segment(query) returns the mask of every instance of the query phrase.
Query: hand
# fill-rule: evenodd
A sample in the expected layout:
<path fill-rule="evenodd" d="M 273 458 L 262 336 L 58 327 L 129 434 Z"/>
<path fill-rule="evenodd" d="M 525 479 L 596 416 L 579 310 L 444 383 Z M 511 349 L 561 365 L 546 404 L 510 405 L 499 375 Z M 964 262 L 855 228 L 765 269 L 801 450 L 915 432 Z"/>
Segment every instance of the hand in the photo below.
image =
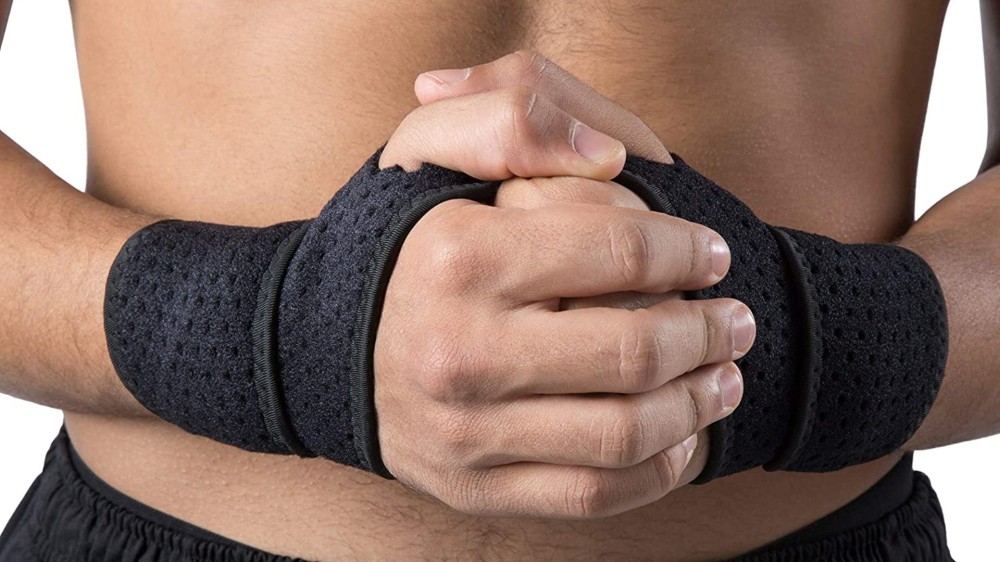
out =
<path fill-rule="evenodd" d="M 502 180 L 516 176 L 527 177 L 568 175 L 599 180 L 611 180 L 623 169 L 626 153 L 672 164 L 670 153 L 652 131 L 637 117 L 537 53 L 520 51 L 470 69 L 422 73 L 415 82 L 415 91 L 422 105 L 407 116 L 387 144 L 382 155 L 382 168 L 395 163 L 410 171 L 426 162 L 461 171 L 481 179 Z M 483 139 L 488 150 L 477 152 L 469 149 L 468 142 Z"/>
<path fill-rule="evenodd" d="M 672 163 L 671 155 L 656 135 L 636 116 L 594 90 L 538 53 L 527 51 L 519 51 L 490 64 L 468 69 L 449 69 L 421 74 L 414 85 L 421 104 L 437 103 L 442 111 L 441 102 L 460 96 L 494 91 L 506 88 L 527 89 L 527 95 L 534 96 L 540 93 L 547 99 L 557 100 L 555 105 L 580 116 L 614 137 L 627 140 L 627 152 L 666 163 Z M 539 208 L 561 202 L 602 204 L 650 210 L 643 200 L 627 189 L 615 183 L 582 182 L 574 177 L 546 178 L 532 178 L 514 172 L 521 177 L 504 183 L 497 196 L 495 205 L 499 207 Z M 564 299 L 559 307 L 563 310 L 596 306 L 636 309 L 674 298 L 680 298 L 680 293 L 650 294 L 627 292 L 587 298 Z M 704 429 L 697 436 L 698 445 L 680 483 L 687 483 L 695 478 L 705 464 L 710 433 Z M 517 146 L 503 147 L 515 151 L 525 149 Z"/>
<path fill-rule="evenodd" d="M 423 106 L 409 115 L 382 152 L 382 164 L 397 163 L 410 170 L 427 161 L 484 179 L 525 178 L 506 183 L 497 196 L 496 207 L 538 208 L 558 202 L 599 204 L 649 210 L 647 205 L 632 192 L 613 183 L 580 182 L 579 177 L 605 181 L 618 175 L 624 162 L 625 152 L 670 164 L 670 154 L 653 132 L 635 115 L 606 98 L 538 53 L 520 50 L 488 64 L 466 69 L 450 69 L 422 73 L 415 82 L 415 91 Z M 637 308 L 680 295 L 676 292 L 657 296 L 635 292 L 564 301 L 563 308 L 613 305 L 625 308 Z M 468 150 L 468 143 L 487 136 L 491 131 L 494 137 L 485 150 L 478 153 Z M 605 152 L 595 161 L 582 156 L 577 149 L 582 146 L 590 148 L 605 146 Z M 498 114 L 501 119 L 477 119 L 475 114 Z M 464 119 L 451 119 L 451 115 L 466 114 Z M 543 180 L 534 176 L 564 176 Z M 501 139 L 515 139 L 510 143 L 497 142 Z M 583 134 L 588 142 L 579 143 Z"/>
<path fill-rule="evenodd" d="M 559 309 L 564 298 L 586 298 L 632 291 L 650 294 L 699 289 L 719 281 L 729 266 L 725 243 L 710 229 L 668 216 L 624 206 L 560 203 L 542 208 L 497 208 L 460 200 L 446 202 L 427 213 L 406 238 L 389 285 L 375 349 L 375 396 L 383 461 L 399 480 L 468 513 L 554 517 L 599 517 L 619 513 L 656 500 L 692 476 L 685 470 L 699 430 L 732 411 L 742 394 L 739 373 L 730 362 L 748 350 L 754 333 L 746 308 L 734 300 L 667 301 L 634 311 L 612 308 Z M 383 166 L 427 161 L 498 180 L 517 172 L 536 175 L 580 174 L 593 184 L 616 175 L 625 154 L 611 142 L 608 158 L 591 160 L 574 151 L 570 130 L 583 120 L 550 102 L 544 90 L 516 96 L 499 89 L 442 100 L 417 109 L 398 129 L 383 153 Z M 519 143 L 536 149 L 510 150 Z"/>
<path fill-rule="evenodd" d="M 552 178 L 517 178 L 504 182 L 498 192 L 495 203 L 496 207 L 533 209 L 566 203 L 581 203 L 600 204 L 648 210 L 648 206 L 635 194 L 617 183 L 585 181 L 571 177 Z M 651 294 L 636 292 L 623 292 L 587 298 L 562 299 L 559 310 L 568 310 L 592 307 L 609 307 L 633 310 L 650 307 L 658 303 L 683 297 L 680 292 L 672 291 L 662 294 Z M 710 442 L 710 431 L 706 427 L 696 434 L 696 446 L 689 462 L 676 487 L 689 483 L 699 475 L 706 464 Z M 734 363 L 730 368 L 738 371 Z"/>

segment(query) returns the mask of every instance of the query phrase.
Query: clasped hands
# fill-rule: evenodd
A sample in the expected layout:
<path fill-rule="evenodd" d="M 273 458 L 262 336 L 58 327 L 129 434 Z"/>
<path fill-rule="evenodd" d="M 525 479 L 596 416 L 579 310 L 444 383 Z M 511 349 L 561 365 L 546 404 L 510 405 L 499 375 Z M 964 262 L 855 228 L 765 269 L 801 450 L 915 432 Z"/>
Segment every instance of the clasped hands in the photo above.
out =
<path fill-rule="evenodd" d="M 726 242 L 709 228 L 650 210 L 639 197 L 611 180 L 622 171 L 627 153 L 670 164 L 670 153 L 642 120 L 536 53 L 519 52 L 470 69 L 435 70 L 418 76 L 414 87 L 421 105 L 405 118 L 383 149 L 379 166 L 414 170 L 426 161 L 485 180 L 503 180 L 493 206 L 453 199 L 430 210 L 407 235 L 389 282 L 375 346 L 375 400 L 380 448 L 385 466 L 404 484 L 469 514 L 562 518 L 602 518 L 647 505 L 695 479 L 704 465 L 709 445 L 706 427 L 732 413 L 742 397 L 742 378 L 734 362 L 751 348 L 756 330 L 750 309 L 735 299 L 684 300 L 680 294 L 714 285 L 727 274 L 730 258 Z"/>

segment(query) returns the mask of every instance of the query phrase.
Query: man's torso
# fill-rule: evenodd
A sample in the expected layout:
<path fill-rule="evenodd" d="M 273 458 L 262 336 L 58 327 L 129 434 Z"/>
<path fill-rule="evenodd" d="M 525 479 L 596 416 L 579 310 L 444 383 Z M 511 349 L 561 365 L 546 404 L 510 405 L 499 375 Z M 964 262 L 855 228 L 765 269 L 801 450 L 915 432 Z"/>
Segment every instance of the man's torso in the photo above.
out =
<path fill-rule="evenodd" d="M 90 167 L 88 192 L 114 204 L 187 219 L 258 225 L 313 216 L 416 104 L 411 82 L 422 71 L 483 63 L 520 48 L 534 48 L 642 118 L 671 150 L 745 200 L 766 221 L 830 235 L 844 242 L 892 240 L 910 225 L 917 155 L 944 2 L 742 2 L 542 1 L 218 2 L 120 3 L 84 0 L 72 4 L 87 115 Z M 144 503 L 210 530 L 265 550 L 316 560 L 430 558 L 563 559 L 596 558 L 713 559 L 740 553 L 780 537 L 842 506 L 879 479 L 898 456 L 829 474 L 743 473 L 699 487 L 688 486 L 649 506 L 610 519 L 582 522 L 469 517 L 381 478 L 320 460 L 252 454 L 196 437 L 156 420 L 115 419 L 67 413 L 67 427 L 83 460 L 105 481 Z"/>

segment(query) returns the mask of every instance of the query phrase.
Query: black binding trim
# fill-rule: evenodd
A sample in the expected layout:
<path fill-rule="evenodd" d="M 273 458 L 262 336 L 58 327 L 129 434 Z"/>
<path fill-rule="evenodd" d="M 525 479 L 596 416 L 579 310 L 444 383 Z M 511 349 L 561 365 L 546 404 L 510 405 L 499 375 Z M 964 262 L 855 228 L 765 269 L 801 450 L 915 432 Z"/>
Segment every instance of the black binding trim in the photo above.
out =
<path fill-rule="evenodd" d="M 802 313 L 798 315 L 801 353 L 796 395 L 794 399 L 792 424 L 788 436 L 774 458 L 762 467 L 768 471 L 784 470 L 796 460 L 811 432 L 821 378 L 823 345 L 821 334 L 820 317 L 815 282 L 803 251 L 788 232 L 776 227 L 768 226 L 780 249 L 789 272 L 789 280 L 794 288 L 794 297 L 798 302 Z"/>
<path fill-rule="evenodd" d="M 378 240 L 371 259 L 366 268 L 354 328 L 352 363 L 350 377 L 352 422 L 354 434 L 354 443 L 360 460 L 366 464 L 369 470 L 387 479 L 395 478 L 385 466 L 381 457 L 378 439 L 377 419 L 374 402 L 374 376 L 373 357 L 376 334 L 382 310 L 387 285 L 404 239 L 415 224 L 433 207 L 447 200 L 459 198 L 469 199 L 488 204 L 493 202 L 500 182 L 482 182 L 461 186 L 446 186 L 429 191 L 412 200 L 397 213 Z"/>
<path fill-rule="evenodd" d="M 613 180 L 628 189 L 644 200 L 651 210 L 671 215 L 676 216 L 676 212 L 672 204 L 662 189 L 656 189 L 644 178 L 628 170 L 624 170 Z"/>
<path fill-rule="evenodd" d="M 286 406 L 279 371 L 277 352 L 277 329 L 280 293 L 288 266 L 311 222 L 304 223 L 294 230 L 281 242 L 261 280 L 251 330 L 254 363 L 253 376 L 260 410 L 269 434 L 275 443 L 282 446 L 289 452 L 302 457 L 316 457 L 301 441 L 295 433 Z"/>

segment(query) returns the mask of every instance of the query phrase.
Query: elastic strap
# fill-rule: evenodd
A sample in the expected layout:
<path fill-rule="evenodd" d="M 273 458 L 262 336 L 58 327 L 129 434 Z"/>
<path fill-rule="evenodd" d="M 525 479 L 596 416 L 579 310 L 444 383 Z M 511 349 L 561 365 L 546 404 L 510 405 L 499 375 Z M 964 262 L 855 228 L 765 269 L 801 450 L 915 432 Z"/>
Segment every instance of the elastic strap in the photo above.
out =
<path fill-rule="evenodd" d="M 317 455 L 308 450 L 294 432 L 289 415 L 286 408 L 277 359 L 277 329 L 280 293 L 289 264 L 311 221 L 304 223 L 292 232 L 281 242 L 261 280 L 251 329 L 254 364 L 253 372 L 259 407 L 271 439 L 289 452 L 302 457 L 313 457 Z"/>
<path fill-rule="evenodd" d="M 786 231 L 776 227 L 768 226 L 778 245 L 787 267 L 788 277 L 793 289 L 793 297 L 802 313 L 794 315 L 798 323 L 799 337 L 800 363 L 793 406 L 792 424 L 788 436 L 774 458 L 762 467 L 768 471 L 783 470 L 794 462 L 810 434 L 821 380 L 823 348 L 818 297 L 812 272 L 800 247 Z"/>

